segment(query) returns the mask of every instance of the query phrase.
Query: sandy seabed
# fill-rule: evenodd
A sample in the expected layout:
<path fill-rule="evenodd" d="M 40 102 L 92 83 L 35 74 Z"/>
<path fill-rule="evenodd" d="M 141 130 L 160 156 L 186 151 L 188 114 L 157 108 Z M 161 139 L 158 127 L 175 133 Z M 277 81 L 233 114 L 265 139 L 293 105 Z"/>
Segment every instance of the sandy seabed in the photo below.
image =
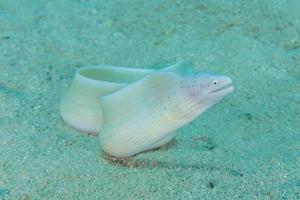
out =
<path fill-rule="evenodd" d="M 77 0 L 14 0 L 0 0 L 0 199 L 131 199 L 300 199 L 300 4 L 298 0 L 280 1 L 210 1 L 169 1 L 165 0 L 153 1 L 121 0 L 117 1 Z M 188 125 L 178 130 L 176 140 L 166 147 L 127 159 L 117 160 L 102 153 L 97 137 L 83 135 L 65 125 L 60 118 L 58 108 L 60 99 L 70 85 L 75 71 L 82 66 L 101 64 L 138 67 L 152 67 L 171 63 L 182 58 L 195 64 L 195 69 L 228 75 L 234 80 L 235 92 Z"/>

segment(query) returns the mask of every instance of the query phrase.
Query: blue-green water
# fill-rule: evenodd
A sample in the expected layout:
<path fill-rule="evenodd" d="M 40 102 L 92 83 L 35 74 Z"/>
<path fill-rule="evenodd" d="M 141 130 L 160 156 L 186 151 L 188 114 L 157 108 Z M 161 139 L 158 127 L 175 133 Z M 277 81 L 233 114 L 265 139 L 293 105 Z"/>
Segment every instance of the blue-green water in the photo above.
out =
<path fill-rule="evenodd" d="M 0 0 L 0 199 L 223 199 L 300 199 L 300 20 L 300 3 L 296 0 L 266 1 L 161 1 L 145 1 L 55 0 L 51 1 L 41 0 Z M 116 160 L 103 155 L 97 138 L 83 135 L 64 124 L 60 117 L 58 108 L 61 97 L 67 90 L 77 69 L 82 66 L 98 64 L 139 67 L 150 67 L 172 63 L 178 59 L 184 59 L 194 64 L 195 69 L 229 75 L 233 80 L 236 91 L 188 125 L 178 130 L 176 139 L 171 145 L 158 150 L 140 154 L 130 159 Z"/>

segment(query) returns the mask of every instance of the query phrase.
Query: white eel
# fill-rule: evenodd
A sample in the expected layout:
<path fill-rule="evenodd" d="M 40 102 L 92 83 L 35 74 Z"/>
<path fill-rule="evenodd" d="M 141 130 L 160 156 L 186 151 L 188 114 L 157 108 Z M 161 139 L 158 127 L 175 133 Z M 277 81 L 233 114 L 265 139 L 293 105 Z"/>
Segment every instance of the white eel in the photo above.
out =
<path fill-rule="evenodd" d="M 225 76 L 218 76 L 198 73 L 194 73 L 191 66 L 183 62 L 157 70 L 108 66 L 82 67 L 76 73 L 72 85 L 62 100 L 60 106 L 60 113 L 65 122 L 76 129 L 82 132 L 98 135 L 102 149 L 109 154 L 119 157 L 125 157 L 134 155 L 144 151 L 158 147 L 165 144 L 175 137 L 174 131 L 179 128 L 190 122 L 211 106 L 217 103 L 225 96 L 234 90 L 231 79 Z"/>

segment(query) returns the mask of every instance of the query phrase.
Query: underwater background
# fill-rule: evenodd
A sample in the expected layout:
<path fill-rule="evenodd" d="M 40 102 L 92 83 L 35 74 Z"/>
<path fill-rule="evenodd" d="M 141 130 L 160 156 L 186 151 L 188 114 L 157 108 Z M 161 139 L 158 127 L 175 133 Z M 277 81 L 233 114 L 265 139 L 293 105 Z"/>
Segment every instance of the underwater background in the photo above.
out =
<path fill-rule="evenodd" d="M 300 0 L 229 1 L 223 0 L 155 0 L 151 1 L 133 0 L 117 0 L 111 1 L 95 0 L 0 0 L 0 199 L 171 199 L 300 199 Z M 235 92 L 213 107 L 191 123 L 178 130 L 176 140 L 159 150 L 143 153 L 131 158 L 118 160 L 106 157 L 101 150 L 98 138 L 81 134 L 63 123 L 59 114 L 59 103 L 62 96 L 67 90 L 77 69 L 83 66 L 102 64 L 137 67 L 153 68 L 174 63 L 178 59 L 183 59 L 193 63 L 195 69 L 227 75 L 234 80 Z"/>

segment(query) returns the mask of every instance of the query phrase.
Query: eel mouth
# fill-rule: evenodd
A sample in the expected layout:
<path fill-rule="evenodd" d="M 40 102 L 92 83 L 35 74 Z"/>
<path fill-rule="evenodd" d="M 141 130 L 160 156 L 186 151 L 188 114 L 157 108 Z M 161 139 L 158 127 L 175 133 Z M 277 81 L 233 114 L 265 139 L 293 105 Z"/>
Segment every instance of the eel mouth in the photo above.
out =
<path fill-rule="evenodd" d="M 229 85 L 226 85 L 215 90 L 211 92 L 211 94 L 220 93 L 224 93 L 228 94 L 232 92 L 234 89 L 234 88 L 231 84 L 227 84 Z"/>
<path fill-rule="evenodd" d="M 230 78 L 226 77 L 227 78 L 224 78 L 223 82 L 224 80 L 224 82 L 222 86 L 210 92 L 210 95 L 224 96 L 234 91 L 234 88 L 232 84 L 232 80 Z"/>

